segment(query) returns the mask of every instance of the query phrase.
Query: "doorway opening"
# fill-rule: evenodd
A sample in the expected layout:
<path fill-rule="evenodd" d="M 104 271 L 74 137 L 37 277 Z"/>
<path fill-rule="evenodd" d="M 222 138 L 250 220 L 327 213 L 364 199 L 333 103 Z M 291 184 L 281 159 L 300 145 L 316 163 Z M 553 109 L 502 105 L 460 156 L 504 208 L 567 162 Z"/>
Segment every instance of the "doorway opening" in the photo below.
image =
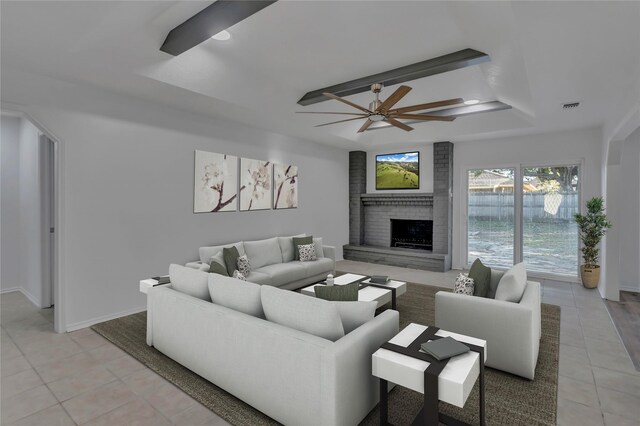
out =
<path fill-rule="evenodd" d="M 41 328 L 50 328 L 58 332 L 64 331 L 58 311 L 57 248 L 56 215 L 57 143 L 45 133 L 25 114 L 3 111 L 1 115 L 1 136 L 0 157 L 2 163 L 0 185 L 1 202 L 0 225 L 3 240 L 0 249 L 0 264 L 2 307 L 12 306 L 11 312 L 16 312 L 16 321 L 23 316 L 36 319 Z"/>

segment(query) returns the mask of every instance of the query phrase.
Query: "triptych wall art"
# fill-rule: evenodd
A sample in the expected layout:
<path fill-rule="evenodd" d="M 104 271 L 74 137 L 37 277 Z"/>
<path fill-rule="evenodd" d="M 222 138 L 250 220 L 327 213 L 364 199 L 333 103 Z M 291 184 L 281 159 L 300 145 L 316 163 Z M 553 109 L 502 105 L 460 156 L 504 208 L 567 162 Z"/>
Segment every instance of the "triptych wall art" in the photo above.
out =
<path fill-rule="evenodd" d="M 195 151 L 194 196 L 194 213 L 229 211 L 237 211 L 239 206 L 240 211 L 247 211 L 277 209 L 289 209 L 298 207 L 298 166 L 275 164 L 269 161 L 244 158 L 240 158 L 238 167 L 238 157 L 229 155 L 202 151 Z"/>

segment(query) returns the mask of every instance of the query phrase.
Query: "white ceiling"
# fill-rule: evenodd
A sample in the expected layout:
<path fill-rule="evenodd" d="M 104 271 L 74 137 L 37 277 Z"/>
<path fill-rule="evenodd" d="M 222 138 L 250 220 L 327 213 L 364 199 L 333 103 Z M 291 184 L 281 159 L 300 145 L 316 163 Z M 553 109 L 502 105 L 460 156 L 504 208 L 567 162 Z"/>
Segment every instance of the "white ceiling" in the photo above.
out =
<path fill-rule="evenodd" d="M 640 2 L 533 2 L 280 1 L 228 29 L 233 38 L 225 42 L 209 40 L 175 58 L 158 50 L 169 30 L 206 6 L 211 2 L 140 1 L 120 2 L 81 1 L 1 2 L 1 66 L 22 69 L 74 82 L 83 82 L 206 115 L 223 117 L 281 133 L 348 148 L 362 148 L 404 143 L 472 140 L 602 125 L 640 79 Z M 295 111 L 350 111 L 348 107 L 331 100 L 303 108 L 295 103 L 308 91 L 450 53 L 465 48 L 473 48 L 490 54 L 491 62 L 405 83 L 414 88 L 397 106 L 460 97 L 485 101 L 498 100 L 513 106 L 511 110 L 461 117 L 451 123 L 433 122 L 416 124 L 413 133 L 391 128 L 356 134 L 360 121 L 318 128 L 313 125 L 334 120 L 336 116 L 295 114 Z M 373 99 L 370 92 L 348 97 L 354 102 L 365 105 Z M 582 101 L 578 110 L 562 111 L 562 102 Z M 384 89 L 382 99 L 389 95 L 396 87 Z"/>

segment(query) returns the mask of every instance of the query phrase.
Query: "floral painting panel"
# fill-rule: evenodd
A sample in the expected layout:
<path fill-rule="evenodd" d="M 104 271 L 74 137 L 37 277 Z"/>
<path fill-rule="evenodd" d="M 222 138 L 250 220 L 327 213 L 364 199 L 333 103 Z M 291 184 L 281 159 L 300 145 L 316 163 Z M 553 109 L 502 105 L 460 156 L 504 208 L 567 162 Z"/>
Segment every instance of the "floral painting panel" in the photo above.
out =
<path fill-rule="evenodd" d="M 238 157 L 229 155 L 202 151 L 195 151 L 194 196 L 194 213 L 226 211 L 237 211 L 238 175 Z"/>
<path fill-rule="evenodd" d="M 240 176 L 241 180 L 240 195 L 240 211 L 246 211 L 271 209 L 272 203 L 272 163 L 268 161 L 264 161 L 244 158 L 241 158 L 241 167 Z"/>
<path fill-rule="evenodd" d="M 298 208 L 298 166 L 288 165 L 274 164 L 274 209 L 281 209 Z"/>

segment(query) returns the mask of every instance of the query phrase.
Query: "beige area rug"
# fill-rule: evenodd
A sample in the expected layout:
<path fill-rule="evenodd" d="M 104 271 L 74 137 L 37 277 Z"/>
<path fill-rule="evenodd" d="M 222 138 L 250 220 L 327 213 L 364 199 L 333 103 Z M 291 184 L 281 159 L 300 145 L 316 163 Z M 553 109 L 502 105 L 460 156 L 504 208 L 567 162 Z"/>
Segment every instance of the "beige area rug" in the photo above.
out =
<path fill-rule="evenodd" d="M 542 336 L 535 380 L 531 381 L 489 368 L 485 370 L 486 425 L 556 425 L 560 318 L 560 307 L 553 305 L 542 304 Z M 278 424 L 275 421 L 167 357 L 155 349 L 146 345 L 146 313 L 143 312 L 98 324 L 92 327 L 97 332 L 233 425 L 247 425 Z M 428 325 L 434 323 L 434 296 L 436 292 L 449 290 L 417 284 L 409 283 L 406 293 L 398 298 L 397 305 L 400 315 L 400 329 L 412 322 Z M 396 386 L 389 394 L 389 421 L 395 425 L 409 425 L 419 411 L 423 400 L 422 394 Z M 464 408 L 460 409 L 440 402 L 441 411 L 472 424 L 478 424 L 478 393 L 477 383 Z M 363 420 L 362 425 L 379 425 L 377 407 Z"/>

